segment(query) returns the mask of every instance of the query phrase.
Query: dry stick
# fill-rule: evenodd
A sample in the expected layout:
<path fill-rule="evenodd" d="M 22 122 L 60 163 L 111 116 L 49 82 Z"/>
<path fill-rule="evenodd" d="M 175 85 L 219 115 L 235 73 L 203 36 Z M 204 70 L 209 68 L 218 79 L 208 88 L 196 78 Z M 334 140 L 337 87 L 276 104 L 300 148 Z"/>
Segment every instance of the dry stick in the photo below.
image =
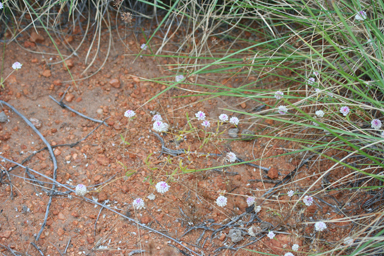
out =
<path fill-rule="evenodd" d="M 64 251 L 64 254 L 66 254 L 66 253 L 71 241 L 71 236 L 68 241 L 67 245 Z"/>
<path fill-rule="evenodd" d="M 12 255 L 17 256 L 22 255 L 20 254 L 15 254 L 13 250 L 9 247 L 5 245 L 1 244 L 0 245 L 1 246 L 7 249 Z"/>
<path fill-rule="evenodd" d="M 118 212 L 111 208 L 107 206 L 95 201 L 85 197 L 82 199 L 90 203 L 98 205 L 98 206 L 103 207 L 132 222 L 144 229 L 146 229 L 162 236 L 173 241 L 174 242 L 178 244 L 182 247 L 186 249 L 190 252 L 196 255 L 200 255 L 184 245 L 183 244 L 183 243 L 178 240 L 159 231 L 151 228 L 133 219 L 128 217 L 122 213 Z M 57 185 L 57 186 L 62 187 L 76 194 L 75 190 L 71 189 L 71 188 L 64 184 L 62 184 L 51 178 L 34 170 L 30 168 L 27 169 L 49 180 Z M 0 155 L 0 158 L 17 165 L 22 168 L 26 169 L 27 167 L 24 166 L 18 163 L 4 157 Z"/>
<path fill-rule="evenodd" d="M 53 180 L 56 180 L 57 176 L 57 162 L 51 146 L 48 142 L 44 137 L 29 120 L 20 113 L 12 106 L 6 102 L 1 100 L 0 99 L 0 103 L 5 105 L 7 106 L 14 112 L 18 115 L 27 123 L 46 145 L 48 149 L 50 155 L 53 162 L 54 167 L 53 174 Z M 43 224 L 35 240 L 38 241 L 43 230 L 46 224 L 49 212 L 49 209 L 52 202 L 52 196 L 50 196 L 45 215 Z M 56 189 L 55 188 L 55 183 L 52 187 L 52 190 Z"/>
<path fill-rule="evenodd" d="M 60 107 L 65 108 L 74 113 L 84 118 L 92 121 L 95 122 L 99 123 L 104 124 L 107 126 L 108 126 L 108 124 L 101 120 L 95 119 L 87 116 L 73 109 L 66 105 L 61 101 L 60 102 L 56 100 L 56 99 L 51 96 L 49 96 L 52 100 L 56 102 Z"/>
<path fill-rule="evenodd" d="M 96 236 L 96 233 L 97 223 L 101 213 L 104 208 L 105 207 L 101 207 L 96 220 L 95 222 L 94 229 L 94 236 Z M 103 205 L 106 205 L 106 202 L 104 202 Z"/>
<path fill-rule="evenodd" d="M 80 140 L 74 143 L 66 144 L 61 144 L 53 146 L 51 146 L 52 148 L 68 146 L 72 148 L 78 145 L 78 144 L 86 139 L 103 124 L 101 123 L 89 133 L 83 138 Z M 44 147 L 39 150 L 36 151 L 30 155 L 21 162 L 21 164 L 23 164 L 28 161 L 34 156 L 40 152 L 44 150 L 48 149 L 48 147 Z M 19 166 L 17 164 L 9 169 L 9 172 Z M 109 117 L 103 120 L 104 121 L 105 121 L 111 117 Z"/>
<path fill-rule="evenodd" d="M 7 170 L 1 170 L 5 173 L 6 173 L 7 176 L 9 181 L 11 195 L 10 197 L 12 201 L 13 199 L 13 185 L 9 174 Z"/>
<path fill-rule="evenodd" d="M 40 255 L 44 256 L 44 254 L 40 249 L 35 243 L 31 242 L 30 244 L 34 247 L 35 247 L 35 248 L 40 254 Z"/>

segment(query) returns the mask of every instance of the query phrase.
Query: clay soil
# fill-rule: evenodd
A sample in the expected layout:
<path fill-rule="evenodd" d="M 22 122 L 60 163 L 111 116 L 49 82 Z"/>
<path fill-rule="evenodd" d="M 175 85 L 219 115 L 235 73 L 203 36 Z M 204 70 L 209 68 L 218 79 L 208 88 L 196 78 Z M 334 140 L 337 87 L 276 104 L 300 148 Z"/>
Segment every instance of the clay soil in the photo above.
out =
<path fill-rule="evenodd" d="M 97 70 L 96 66 L 101 66 L 108 47 L 103 46 L 93 66 L 84 75 L 83 59 L 72 57 L 69 62 L 74 79 L 81 79 L 74 85 L 62 64 L 46 65 L 59 60 L 58 56 L 40 53 L 54 48 L 47 36 L 42 32 L 43 40 L 35 45 L 27 34 L 18 38 L 18 43 L 7 44 L 4 61 L 4 74 L 10 74 L 13 61 L 23 63 L 22 68 L 9 77 L 0 93 L 0 99 L 10 104 L 28 119 L 34 118 L 41 122 L 39 131 L 53 147 L 58 164 L 57 181 L 72 188 L 81 183 L 86 185 L 90 191 L 85 197 L 107 205 L 118 212 L 178 240 L 199 255 L 259 255 L 242 249 L 234 251 L 225 247 L 240 247 L 249 243 L 246 249 L 280 255 L 290 251 L 293 244 L 300 244 L 300 249 L 295 255 L 324 250 L 327 242 L 336 243 L 351 232 L 351 221 L 336 221 L 343 216 L 334 212 L 333 208 L 317 200 L 313 206 L 307 207 L 300 202 L 292 213 L 291 210 L 301 195 L 290 198 L 285 194 L 291 189 L 301 193 L 318 179 L 321 172 L 333 164 L 325 161 L 321 166 L 305 165 L 298 170 L 295 176 L 296 183 L 285 187 L 265 202 L 261 196 L 300 164 L 303 155 L 280 155 L 296 149 L 296 144 L 263 138 L 241 141 L 241 133 L 254 121 L 222 109 L 227 108 L 249 112 L 258 105 L 224 97 L 209 100 L 203 97 L 178 97 L 192 94 L 195 89 L 201 89 L 188 84 L 170 90 L 148 103 L 149 99 L 161 92 L 167 86 L 146 79 L 172 75 L 166 67 L 174 61 L 136 56 L 140 49 L 140 38 L 126 41 L 130 48 L 129 54 L 120 40 L 115 41 L 107 61 L 101 71 L 83 80 Z M 15 165 L 2 160 L 2 182 L 0 186 L 0 243 L 8 248 L 0 246 L 2 255 L 12 255 L 10 249 L 22 255 L 41 255 L 31 243 L 35 243 L 44 255 L 70 255 L 130 255 L 131 251 L 144 250 L 140 255 L 193 255 L 189 251 L 163 236 L 141 228 L 119 215 L 88 202 L 73 193 L 53 196 L 46 225 L 38 241 L 34 240 L 42 226 L 49 199 L 50 181 L 36 174 L 35 178 L 46 183 L 38 184 L 27 175 L 24 168 L 13 168 L 8 179 L 6 171 Z M 3 105 L 2 109 L 9 119 L 0 125 L 0 155 L 19 163 L 35 152 L 46 146 L 38 136 L 18 115 Z M 199 110 L 204 111 L 212 126 L 205 131 L 214 132 L 219 114 L 226 113 L 240 118 L 238 138 L 228 137 L 228 129 L 235 128 L 227 123 L 218 130 L 222 133 L 203 145 L 205 133 L 194 115 Z M 195 229 L 184 235 L 190 228 L 204 225 L 214 231 L 246 211 L 248 195 L 256 197 L 256 204 L 263 202 L 258 218 L 247 224 L 253 214 L 246 214 L 236 222 L 244 238 L 235 244 L 227 233 L 236 226 L 225 228 L 213 235 L 211 230 Z M 169 149 L 187 149 L 192 153 L 175 156 L 164 154 L 160 156 L 161 142 L 152 132 L 152 116 L 158 112 L 170 126 L 169 133 L 160 135 Z M 53 165 L 48 150 L 43 150 L 22 164 L 49 177 L 53 177 Z M 249 165 L 241 164 L 222 169 L 199 170 L 227 164 L 223 156 L 207 156 L 196 153 L 225 154 L 231 151 L 244 160 L 263 159 L 252 163 L 271 169 L 268 173 Z M 63 102 L 72 108 L 90 117 L 100 120 L 109 119 L 75 147 L 64 145 L 76 142 L 87 136 L 99 124 L 83 118 L 61 107 L 50 99 L 49 95 L 59 100 L 71 84 Z M 276 234 L 275 239 L 269 239 L 264 232 L 254 238 L 247 234 L 250 226 L 260 227 L 264 223 L 271 224 Z M 324 233 L 314 233 L 312 222 L 320 219 L 335 220 Z M 269 132 L 270 123 L 261 121 L 251 128 L 254 133 Z M 171 188 L 162 195 L 155 190 L 155 183 L 166 180 Z M 133 210 L 132 201 L 139 197 L 145 200 L 145 209 Z M 229 201 L 225 207 L 219 207 L 214 200 L 223 192 Z M 194 132 L 185 132 L 181 144 L 176 141 L 179 131 L 191 131 L 186 117 L 188 113 Z M 136 116 L 131 122 L 123 115 L 128 108 L 136 111 Z M 349 199 L 336 192 L 333 196 L 341 205 Z M 83 37 L 74 35 L 72 44 L 76 46 Z M 229 85 L 235 87 L 244 80 L 230 80 Z M 180 164 L 197 172 L 183 173 Z M 63 46 L 58 45 L 64 54 L 70 54 Z M 319 189 L 322 183 L 318 181 L 312 189 Z M 357 207 L 351 203 L 344 211 Z M 55 187 L 57 191 L 65 192 L 67 189 Z M 156 195 L 154 201 L 147 198 L 152 194 Z M 346 170 L 340 170 L 338 175 L 342 176 Z M 336 203 L 326 197 L 324 201 Z M 173 75 L 167 81 L 175 80 Z"/>

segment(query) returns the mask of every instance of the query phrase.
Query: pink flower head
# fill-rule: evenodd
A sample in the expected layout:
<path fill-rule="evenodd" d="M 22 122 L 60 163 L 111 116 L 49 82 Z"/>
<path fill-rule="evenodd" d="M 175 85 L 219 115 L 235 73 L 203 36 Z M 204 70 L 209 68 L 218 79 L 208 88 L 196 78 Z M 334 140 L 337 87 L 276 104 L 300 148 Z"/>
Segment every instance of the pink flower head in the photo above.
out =
<path fill-rule="evenodd" d="M 225 122 L 228 120 L 228 115 L 224 114 L 221 114 L 219 117 L 220 121 Z"/>
<path fill-rule="evenodd" d="M 222 207 L 226 206 L 227 202 L 227 198 L 223 196 L 219 196 L 216 200 L 216 202 L 218 206 Z"/>
<path fill-rule="evenodd" d="M 378 119 L 373 119 L 371 123 L 371 127 L 376 130 L 380 129 L 382 126 L 382 122 Z"/>
<path fill-rule="evenodd" d="M 152 121 L 162 121 L 163 120 L 160 114 L 157 114 L 153 116 Z"/>
<path fill-rule="evenodd" d="M 206 127 L 206 128 L 210 126 L 210 122 L 206 120 L 205 119 L 202 123 L 202 126 Z"/>
<path fill-rule="evenodd" d="M 278 90 L 275 94 L 275 98 L 279 100 L 279 99 L 283 98 L 284 94 L 283 92 L 279 91 Z"/>
<path fill-rule="evenodd" d="M 311 77 L 312 78 L 309 78 L 307 82 L 309 86 L 310 85 L 313 85 L 315 82 L 315 78 Z"/>
<path fill-rule="evenodd" d="M 367 17 L 367 15 L 365 11 L 360 11 L 355 15 L 355 19 L 358 20 L 360 20 L 361 21 L 366 19 Z"/>
<path fill-rule="evenodd" d="M 133 204 L 132 202 L 134 208 L 137 210 L 139 210 L 145 207 L 144 201 L 140 198 L 136 198 L 133 202 Z"/>
<path fill-rule="evenodd" d="M 132 110 L 127 110 L 124 114 L 125 117 L 131 118 L 135 116 L 136 115 L 134 111 Z"/>
<path fill-rule="evenodd" d="M 237 126 L 239 122 L 239 119 L 236 117 L 231 117 L 230 119 L 230 123 L 236 125 Z"/>
<path fill-rule="evenodd" d="M 348 106 L 344 106 L 340 108 L 340 112 L 345 116 L 347 116 L 350 111 L 349 107 Z"/>
<path fill-rule="evenodd" d="M 288 111 L 287 107 L 285 106 L 279 106 L 278 109 L 278 113 L 282 115 L 286 114 Z"/>
<path fill-rule="evenodd" d="M 156 184 L 156 189 L 158 192 L 163 194 L 168 191 L 170 187 L 166 182 L 162 181 Z"/>
<path fill-rule="evenodd" d="M 145 44 L 142 44 L 141 47 L 142 50 L 147 50 L 148 48 L 149 47 Z"/>
<path fill-rule="evenodd" d="M 270 232 L 266 235 L 271 239 L 272 239 L 276 236 L 275 235 L 273 231 L 268 231 Z"/>
<path fill-rule="evenodd" d="M 77 193 L 75 194 L 79 196 L 83 196 L 87 193 L 87 189 L 86 186 L 82 184 L 78 184 L 76 187 L 75 192 Z"/>
<path fill-rule="evenodd" d="M 255 198 L 253 197 L 248 197 L 246 200 L 248 206 L 250 206 L 254 204 L 255 202 Z"/>
<path fill-rule="evenodd" d="M 311 206 L 313 203 L 313 197 L 309 196 L 305 196 L 303 200 L 303 202 L 306 204 L 304 205 Z"/>
<path fill-rule="evenodd" d="M 206 116 L 204 112 L 200 111 L 198 111 L 195 115 L 198 120 L 205 120 Z"/>
<path fill-rule="evenodd" d="M 237 159 L 237 156 L 234 154 L 236 153 L 230 152 L 226 154 L 226 160 L 232 163 L 233 161 L 234 163 Z"/>
<path fill-rule="evenodd" d="M 315 230 L 318 231 L 322 231 L 326 229 L 327 229 L 327 227 L 325 223 L 323 222 L 319 222 L 315 223 Z"/>
<path fill-rule="evenodd" d="M 153 130 L 157 131 L 158 132 L 167 132 L 168 130 L 168 124 L 165 123 L 161 121 L 157 121 L 155 122 L 154 122 L 153 126 Z"/>
<path fill-rule="evenodd" d="M 186 78 L 182 75 L 177 75 L 175 78 L 176 82 L 179 82 L 185 79 Z"/>
<path fill-rule="evenodd" d="M 21 69 L 22 65 L 22 64 L 18 62 L 14 62 L 16 63 L 13 63 L 12 68 L 15 70 Z"/>

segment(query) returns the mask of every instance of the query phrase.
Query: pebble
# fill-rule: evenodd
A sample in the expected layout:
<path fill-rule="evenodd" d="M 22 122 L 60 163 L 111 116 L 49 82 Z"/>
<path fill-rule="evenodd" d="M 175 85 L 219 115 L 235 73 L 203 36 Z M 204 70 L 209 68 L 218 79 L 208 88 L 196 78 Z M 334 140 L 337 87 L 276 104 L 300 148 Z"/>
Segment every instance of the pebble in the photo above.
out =
<path fill-rule="evenodd" d="M 42 126 L 42 122 L 39 120 L 35 118 L 31 118 L 29 119 L 32 124 L 38 129 L 40 129 Z"/>
<path fill-rule="evenodd" d="M 63 220 L 65 220 L 65 215 L 64 214 L 60 212 L 58 215 L 58 219 Z"/>
<path fill-rule="evenodd" d="M 57 156 L 58 156 L 62 153 L 61 152 L 59 149 L 55 149 L 54 151 L 54 155 Z"/>
<path fill-rule="evenodd" d="M 66 232 L 62 229 L 64 228 L 59 228 L 57 232 L 58 235 L 61 236 Z"/>
<path fill-rule="evenodd" d="M 103 109 L 100 108 L 96 110 L 97 114 L 103 114 Z"/>
<path fill-rule="evenodd" d="M 55 86 L 61 86 L 62 84 L 63 83 L 59 80 L 54 80 L 53 83 Z"/>
<path fill-rule="evenodd" d="M 276 168 L 272 167 L 268 172 L 268 177 L 272 179 L 278 178 L 278 170 Z"/>
<path fill-rule="evenodd" d="M 141 222 L 144 224 L 148 224 L 150 222 L 150 218 L 148 216 L 144 216 L 141 218 Z"/>
<path fill-rule="evenodd" d="M 234 228 L 229 231 L 228 236 L 231 238 L 232 242 L 236 243 L 242 240 L 243 240 L 242 233 L 241 235 L 241 230 L 236 228 Z"/>
<path fill-rule="evenodd" d="M 233 129 L 229 129 L 228 132 L 229 137 L 233 138 L 237 138 L 238 136 L 239 129 L 237 128 L 231 128 Z"/>
<path fill-rule="evenodd" d="M 243 140 L 251 140 L 255 138 L 254 134 L 255 136 L 255 133 L 254 132 L 247 129 L 244 129 L 241 134 L 242 141 Z"/>
<path fill-rule="evenodd" d="M 30 38 L 30 41 L 36 43 L 40 43 L 44 41 L 44 37 L 40 34 L 36 33 L 36 31 L 32 31 Z"/>
<path fill-rule="evenodd" d="M 66 67 L 63 63 L 63 69 L 66 70 L 67 70 L 66 65 L 70 70 L 74 65 L 74 63 L 72 59 L 69 59 L 65 61 Z"/>
<path fill-rule="evenodd" d="M 118 79 L 113 79 L 109 81 L 109 83 L 112 87 L 119 88 L 120 88 L 120 80 Z"/>
<path fill-rule="evenodd" d="M 108 197 L 106 193 L 102 191 L 98 194 L 98 199 L 101 203 L 102 202 L 108 199 Z"/>
<path fill-rule="evenodd" d="M 8 121 L 8 118 L 6 114 L 2 111 L 1 113 L 0 111 L 0 122 L 2 122 L 3 123 Z"/>
<path fill-rule="evenodd" d="M 67 95 L 66 93 L 65 100 L 68 102 L 72 102 L 75 96 L 73 94 L 69 93 Z"/>
<path fill-rule="evenodd" d="M 51 75 L 51 71 L 49 70 L 44 70 L 42 74 L 42 76 L 46 77 L 50 77 Z"/>

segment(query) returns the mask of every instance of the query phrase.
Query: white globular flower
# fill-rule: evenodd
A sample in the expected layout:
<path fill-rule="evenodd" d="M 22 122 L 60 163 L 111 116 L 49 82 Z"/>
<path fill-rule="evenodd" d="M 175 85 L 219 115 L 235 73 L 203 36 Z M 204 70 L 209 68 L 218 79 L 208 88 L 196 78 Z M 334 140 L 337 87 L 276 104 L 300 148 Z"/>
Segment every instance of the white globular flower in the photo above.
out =
<path fill-rule="evenodd" d="M 340 108 L 340 112 L 345 116 L 347 116 L 350 111 L 349 107 L 348 106 L 344 106 Z"/>
<path fill-rule="evenodd" d="M 133 202 L 133 204 L 132 202 L 134 208 L 137 210 L 143 209 L 145 206 L 143 199 L 139 198 L 136 198 Z"/>
<path fill-rule="evenodd" d="M 280 91 L 276 91 L 278 92 L 275 92 L 275 98 L 279 100 L 279 99 L 283 98 L 284 94 L 284 93 Z"/>
<path fill-rule="evenodd" d="M 3 5 L 0 1 L 0 9 L 3 9 Z"/>
<path fill-rule="evenodd" d="M 177 75 L 175 78 L 176 82 L 179 82 L 184 80 L 186 78 L 182 75 Z"/>
<path fill-rule="evenodd" d="M 289 190 L 291 191 L 288 191 L 287 195 L 290 197 L 292 197 L 294 195 L 294 191 L 293 190 Z"/>
<path fill-rule="evenodd" d="M 282 115 L 286 114 L 288 111 L 287 107 L 285 106 L 279 106 L 278 109 L 278 113 Z"/>
<path fill-rule="evenodd" d="M 127 110 L 124 114 L 125 117 L 130 118 L 134 117 L 136 114 L 133 110 Z"/>
<path fill-rule="evenodd" d="M 210 126 L 210 122 L 206 120 L 205 119 L 202 123 L 202 126 L 206 127 L 206 128 Z"/>
<path fill-rule="evenodd" d="M 354 241 L 351 237 L 348 237 L 344 238 L 344 244 L 348 246 L 352 246 L 352 245 Z"/>
<path fill-rule="evenodd" d="M 224 114 L 221 114 L 219 117 L 220 121 L 224 122 L 228 121 L 228 115 Z"/>
<path fill-rule="evenodd" d="M 361 21 L 366 19 L 367 17 L 367 15 L 365 11 L 359 11 L 355 16 L 355 20 L 357 20 Z"/>
<path fill-rule="evenodd" d="M 156 188 L 157 192 L 161 193 L 162 194 L 163 194 L 168 191 L 170 187 L 166 182 L 162 181 L 160 183 L 159 181 L 156 185 Z"/>
<path fill-rule="evenodd" d="M 321 90 L 318 88 L 316 88 L 315 91 L 317 93 L 321 93 Z"/>
<path fill-rule="evenodd" d="M 141 47 L 142 50 L 147 50 L 148 48 L 149 47 L 145 44 L 142 44 Z"/>
<path fill-rule="evenodd" d="M 319 74 L 319 72 L 315 71 L 313 73 L 314 76 L 318 76 Z"/>
<path fill-rule="evenodd" d="M 160 114 L 157 114 L 153 116 L 152 121 L 162 121 L 163 120 Z"/>
<path fill-rule="evenodd" d="M 237 125 L 238 125 L 239 121 L 240 120 L 236 117 L 231 117 L 229 122 L 232 124 Z"/>
<path fill-rule="evenodd" d="M 205 120 L 206 116 L 204 112 L 200 111 L 198 111 L 195 115 L 198 120 Z"/>
<path fill-rule="evenodd" d="M 87 192 L 87 190 L 86 186 L 82 184 L 78 184 L 76 187 L 75 192 L 76 190 L 76 195 L 80 196 L 84 196 Z"/>
<path fill-rule="evenodd" d="M 285 253 L 284 256 L 293 256 L 295 255 L 289 252 L 287 253 Z"/>
<path fill-rule="evenodd" d="M 313 197 L 309 196 L 305 196 L 303 200 L 303 202 L 306 204 L 304 205 L 311 206 L 313 203 Z"/>
<path fill-rule="evenodd" d="M 227 205 L 227 198 L 223 196 L 219 196 L 216 200 L 216 204 L 221 207 L 223 207 Z"/>
<path fill-rule="evenodd" d="M 250 206 L 254 204 L 255 202 L 255 198 L 253 197 L 248 197 L 246 200 L 248 206 Z"/>
<path fill-rule="evenodd" d="M 168 130 L 168 124 L 165 123 L 161 121 L 157 121 L 155 122 L 154 122 L 153 126 L 153 130 L 157 131 L 158 132 L 167 132 Z"/>
<path fill-rule="evenodd" d="M 231 152 L 230 152 L 226 154 L 226 160 L 232 163 L 236 161 L 237 159 L 237 157 L 235 153 Z"/>
<path fill-rule="evenodd" d="M 319 117 L 323 117 L 324 116 L 324 112 L 321 110 L 319 110 L 314 113 Z"/>
<path fill-rule="evenodd" d="M 327 229 L 327 227 L 325 223 L 323 222 L 317 222 L 315 225 L 315 230 L 318 231 L 325 231 L 323 230 Z"/>
<path fill-rule="evenodd" d="M 315 78 L 311 77 L 312 78 L 309 78 L 307 82 L 309 86 L 310 85 L 313 85 L 315 82 Z"/>
<path fill-rule="evenodd" d="M 292 249 L 294 251 L 298 251 L 299 247 L 299 245 L 297 244 L 293 244 Z"/>
<path fill-rule="evenodd" d="M 380 129 L 382 126 L 382 122 L 378 119 L 373 119 L 371 123 L 371 127 L 376 130 Z"/>
<path fill-rule="evenodd" d="M 270 232 L 266 235 L 271 239 L 273 239 L 275 237 L 275 233 L 272 231 L 268 231 Z"/>
<path fill-rule="evenodd" d="M 153 199 L 154 201 L 156 197 L 153 193 L 149 195 L 148 194 L 147 198 L 152 201 Z"/>
<path fill-rule="evenodd" d="M 14 62 L 16 63 L 13 63 L 12 68 L 15 70 L 21 69 L 22 65 L 22 64 L 18 62 Z"/>

